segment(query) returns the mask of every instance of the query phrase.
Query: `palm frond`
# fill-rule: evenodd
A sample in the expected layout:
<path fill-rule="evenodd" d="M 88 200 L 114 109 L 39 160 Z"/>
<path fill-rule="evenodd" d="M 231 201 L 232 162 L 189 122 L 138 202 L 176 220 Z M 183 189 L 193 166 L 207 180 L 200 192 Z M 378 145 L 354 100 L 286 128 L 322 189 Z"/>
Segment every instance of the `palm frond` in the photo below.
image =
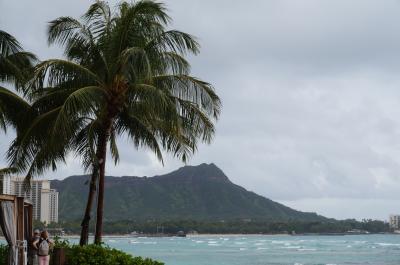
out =
<path fill-rule="evenodd" d="M 111 31 L 112 23 L 112 16 L 110 8 L 108 4 L 104 1 L 97 1 L 91 5 L 83 17 L 88 24 L 89 29 L 93 34 L 96 38 L 100 38 L 107 34 Z"/>
<path fill-rule="evenodd" d="M 61 108 L 54 125 L 53 134 L 57 133 L 62 134 L 71 135 L 73 132 L 73 127 L 71 127 L 71 122 L 75 123 L 74 122 L 78 119 L 84 117 L 90 117 L 92 114 L 97 112 L 102 104 L 106 99 L 107 96 L 102 88 L 95 86 L 87 86 L 89 87 L 84 87 L 77 90 L 68 96 Z"/>
<path fill-rule="evenodd" d="M 115 132 L 121 135 L 126 133 L 136 148 L 142 147 L 146 147 L 153 151 L 160 162 L 161 161 L 163 164 L 163 158 L 161 148 L 159 144 L 156 136 L 152 127 L 141 117 L 135 116 L 136 113 L 126 108 L 119 116 L 116 122 L 115 128 Z"/>
<path fill-rule="evenodd" d="M 18 172 L 18 170 L 14 168 L 0 168 L 0 178 L 6 176 L 8 176 L 14 174 Z"/>
<path fill-rule="evenodd" d="M 162 32 L 157 36 L 150 40 L 146 45 L 146 49 L 155 48 L 161 51 L 172 51 L 176 53 L 182 54 L 186 54 L 189 52 L 196 55 L 199 51 L 200 46 L 195 37 L 189 34 L 176 30 L 171 30 Z"/>
<path fill-rule="evenodd" d="M 110 140 L 110 147 L 111 155 L 114 160 L 114 164 L 116 165 L 119 161 L 120 159 L 119 152 L 117 144 L 115 129 L 111 131 Z"/>
<path fill-rule="evenodd" d="M 54 139 L 60 135 L 53 135 L 49 132 L 61 108 L 57 108 L 44 114 L 37 116 L 30 122 L 28 122 L 28 126 L 19 132 L 9 148 L 7 152 L 7 158 L 11 166 L 16 168 L 21 171 L 25 171 L 29 168 L 38 152 L 42 149 L 47 149 L 49 150 L 56 147 L 62 146 L 64 140 L 60 138 L 56 140 Z M 49 156 L 50 152 L 48 152 Z"/>
<path fill-rule="evenodd" d="M 7 126 L 11 126 L 18 131 L 19 131 L 26 126 L 26 122 L 31 118 L 31 105 L 25 100 L 21 97 L 15 93 L 5 88 L 0 86 L 0 126 L 5 132 Z"/>
<path fill-rule="evenodd" d="M 87 38 L 90 38 L 90 32 L 86 29 L 84 25 L 77 20 L 71 17 L 60 17 L 56 19 L 49 22 L 48 31 L 48 43 L 51 44 L 57 43 L 63 45 L 75 34 L 77 30 L 84 36 Z"/>
<path fill-rule="evenodd" d="M 69 61 L 58 59 L 54 59 L 48 60 L 42 62 L 35 67 L 34 75 L 30 83 L 30 90 L 33 91 L 39 90 L 44 87 L 45 82 L 50 87 L 55 87 L 62 86 L 65 84 L 69 84 L 70 86 L 79 87 L 86 86 L 90 84 L 93 85 L 99 84 L 101 81 L 96 74 L 89 69 L 79 64 Z"/>
<path fill-rule="evenodd" d="M 1 56 L 5 57 L 11 54 L 16 53 L 22 51 L 22 48 L 19 42 L 10 34 L 4 31 L 0 30 L 0 52 Z"/>
<path fill-rule="evenodd" d="M 155 86 L 170 90 L 172 95 L 177 98 L 192 102 L 202 109 L 203 112 L 207 113 L 207 115 L 212 115 L 213 119 L 218 119 L 221 109 L 221 101 L 215 92 L 211 84 L 208 83 L 194 77 L 186 75 L 161 75 L 153 78 Z"/>

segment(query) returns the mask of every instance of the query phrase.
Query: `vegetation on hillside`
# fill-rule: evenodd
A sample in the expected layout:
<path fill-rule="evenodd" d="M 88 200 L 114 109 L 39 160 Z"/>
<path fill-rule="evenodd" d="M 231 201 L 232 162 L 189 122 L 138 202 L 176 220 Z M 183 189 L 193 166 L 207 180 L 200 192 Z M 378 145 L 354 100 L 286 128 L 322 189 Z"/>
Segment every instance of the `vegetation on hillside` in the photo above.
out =
<path fill-rule="evenodd" d="M 198 166 L 186 166 L 165 175 L 144 178 L 132 177 L 106 177 L 105 182 L 107 189 L 105 208 L 105 221 L 136 220 L 144 221 L 149 219 L 164 220 L 179 220 L 183 219 L 200 220 L 209 220 L 256 219 L 282 221 L 291 219 L 299 221 L 321 221 L 327 219 L 314 213 L 308 213 L 297 211 L 278 203 L 258 195 L 232 183 L 224 173 L 214 164 L 202 164 Z M 82 202 L 89 188 L 83 184 L 88 181 L 89 176 L 72 176 L 61 181 L 57 180 L 52 181 L 51 186 L 60 192 L 59 203 L 59 214 L 60 220 L 68 221 L 74 221 L 80 218 L 83 208 Z"/>
<path fill-rule="evenodd" d="M 303 221 L 289 220 L 284 222 L 280 221 L 266 220 L 229 220 L 209 221 L 187 220 L 156 220 L 138 221 L 140 220 L 105 222 L 103 231 L 107 234 L 128 234 L 135 231 L 139 233 L 152 234 L 162 231 L 167 234 L 177 234 L 180 230 L 188 233 L 192 231 L 205 234 L 271 234 L 290 233 L 294 230 L 297 234 L 308 233 L 344 233 L 353 230 L 357 230 L 366 231 L 370 233 L 380 233 L 391 232 L 389 225 L 382 221 L 369 219 L 360 221 L 351 219 L 338 221 L 334 220 L 326 221 L 315 221 L 311 222 Z M 68 234 L 77 234 L 80 230 L 80 225 L 79 221 L 62 222 L 50 224 L 49 227 L 62 227 Z M 36 223 L 37 228 L 44 224 Z"/>

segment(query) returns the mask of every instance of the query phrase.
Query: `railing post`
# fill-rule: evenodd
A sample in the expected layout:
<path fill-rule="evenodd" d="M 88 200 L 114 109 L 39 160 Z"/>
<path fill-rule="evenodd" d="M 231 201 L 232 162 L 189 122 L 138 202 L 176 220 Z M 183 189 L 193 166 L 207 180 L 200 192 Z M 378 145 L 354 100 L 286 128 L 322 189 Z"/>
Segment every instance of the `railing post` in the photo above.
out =
<path fill-rule="evenodd" d="M 16 203 L 17 211 L 17 241 L 22 242 L 24 241 L 24 197 L 17 197 L 17 205 Z M 24 250 L 23 246 L 18 248 L 19 255 L 18 260 L 19 265 L 24 265 L 25 259 Z"/>

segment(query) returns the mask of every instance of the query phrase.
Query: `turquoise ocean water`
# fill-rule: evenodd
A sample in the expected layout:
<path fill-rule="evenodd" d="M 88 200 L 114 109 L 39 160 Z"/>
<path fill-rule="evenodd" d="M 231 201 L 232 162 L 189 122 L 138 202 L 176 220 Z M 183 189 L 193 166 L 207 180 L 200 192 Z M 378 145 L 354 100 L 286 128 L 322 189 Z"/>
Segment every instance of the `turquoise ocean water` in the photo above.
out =
<path fill-rule="evenodd" d="M 239 236 L 196 236 L 184 238 L 173 237 L 169 238 L 106 238 L 105 241 L 108 245 L 135 255 L 150 257 L 162 261 L 167 265 L 288 265 L 357 265 L 400 265 L 400 235 L 362 235 L 340 236 L 275 236 L 241 235 Z"/>

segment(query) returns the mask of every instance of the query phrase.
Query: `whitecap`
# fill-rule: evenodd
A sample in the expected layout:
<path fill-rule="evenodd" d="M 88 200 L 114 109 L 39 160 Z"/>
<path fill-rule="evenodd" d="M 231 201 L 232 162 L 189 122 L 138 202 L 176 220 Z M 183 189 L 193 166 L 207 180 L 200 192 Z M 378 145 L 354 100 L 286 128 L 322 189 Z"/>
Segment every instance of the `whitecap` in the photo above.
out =
<path fill-rule="evenodd" d="M 342 240 L 328 240 L 325 242 L 334 243 L 345 243 L 348 241 Z"/>
<path fill-rule="evenodd" d="M 383 246 L 400 246 L 400 244 L 392 243 L 377 243 L 378 245 Z"/>
<path fill-rule="evenodd" d="M 282 247 L 282 249 L 299 249 L 302 247 L 298 246 L 285 246 L 287 247 Z"/>
<path fill-rule="evenodd" d="M 145 242 L 142 244 L 157 244 L 157 242 Z"/>
<path fill-rule="evenodd" d="M 359 244 L 363 244 L 368 242 L 366 241 L 354 241 L 354 243 Z"/>

